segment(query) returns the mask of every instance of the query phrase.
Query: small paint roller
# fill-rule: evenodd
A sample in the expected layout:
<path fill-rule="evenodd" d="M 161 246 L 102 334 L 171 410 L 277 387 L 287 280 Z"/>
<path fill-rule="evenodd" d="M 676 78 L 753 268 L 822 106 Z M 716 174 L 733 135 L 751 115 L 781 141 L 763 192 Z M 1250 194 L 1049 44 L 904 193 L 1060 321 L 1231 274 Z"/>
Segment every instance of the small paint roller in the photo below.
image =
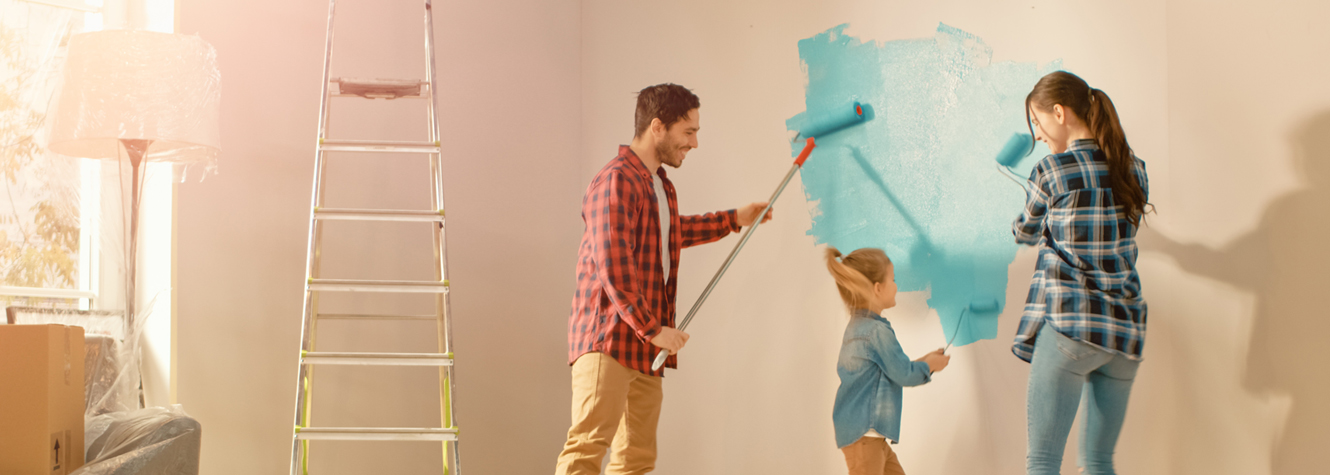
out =
<path fill-rule="evenodd" d="M 685 329 L 748 240 L 779 197 L 794 175 L 802 166 L 816 146 L 815 139 L 858 124 L 866 120 L 863 105 L 856 100 L 848 104 L 809 115 L 800 127 L 797 138 L 806 138 L 806 144 L 760 214 L 744 233 L 736 246 L 731 252 L 677 328 L 681 331 Z M 652 370 L 656 371 L 665 364 L 669 354 L 667 350 L 661 349 L 652 364 Z"/>
<path fill-rule="evenodd" d="M 1011 168 L 1033 151 L 1033 137 L 1028 134 L 1017 132 L 1012 135 L 995 158 L 999 172 L 1017 184 L 1028 191 L 1026 184 Z"/>
<path fill-rule="evenodd" d="M 968 306 L 963 309 L 952 335 L 944 349 L 944 353 L 949 349 L 958 334 L 961 325 L 965 317 L 966 313 L 990 313 L 1000 311 L 1000 304 L 998 300 L 994 298 L 974 298 Z"/>
<path fill-rule="evenodd" d="M 1022 183 L 1011 168 L 1032 152 L 1033 137 L 1027 133 L 1013 133 L 995 158 L 999 171 L 1021 187 L 1026 189 L 1026 185 Z M 963 308 L 951 337 L 948 341 L 944 351 L 948 350 L 957 336 L 967 313 L 975 313 L 979 314 L 996 312 L 1000 310 L 1000 302 L 994 298 L 974 298 L 968 306 Z"/>

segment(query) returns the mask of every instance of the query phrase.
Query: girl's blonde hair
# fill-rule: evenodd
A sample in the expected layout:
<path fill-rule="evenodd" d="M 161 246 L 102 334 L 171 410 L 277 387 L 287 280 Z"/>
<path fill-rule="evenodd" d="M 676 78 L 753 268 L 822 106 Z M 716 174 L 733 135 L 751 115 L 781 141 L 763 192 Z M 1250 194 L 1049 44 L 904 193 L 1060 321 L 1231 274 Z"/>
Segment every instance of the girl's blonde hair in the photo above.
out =
<path fill-rule="evenodd" d="M 852 313 L 856 310 L 866 308 L 873 291 L 873 284 L 884 282 L 886 278 L 888 269 L 893 264 L 883 250 L 874 248 L 862 248 L 842 257 L 841 252 L 834 247 L 828 246 L 826 253 L 827 267 L 836 282 L 840 294 L 847 307 Z"/>

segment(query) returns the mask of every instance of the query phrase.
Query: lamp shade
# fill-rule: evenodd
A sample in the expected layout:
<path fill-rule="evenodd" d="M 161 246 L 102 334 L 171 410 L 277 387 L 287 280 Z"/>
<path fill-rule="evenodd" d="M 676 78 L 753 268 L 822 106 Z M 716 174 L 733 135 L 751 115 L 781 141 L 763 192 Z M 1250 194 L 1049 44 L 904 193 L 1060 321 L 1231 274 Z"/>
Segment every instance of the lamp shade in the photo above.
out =
<path fill-rule="evenodd" d="M 219 113 L 220 81 L 215 50 L 199 37 L 146 31 L 109 30 L 75 35 L 70 38 L 63 84 L 50 129 L 49 149 L 62 155 L 91 158 L 118 158 L 121 139 L 151 140 L 145 160 L 204 164 L 211 169 L 220 151 Z"/>

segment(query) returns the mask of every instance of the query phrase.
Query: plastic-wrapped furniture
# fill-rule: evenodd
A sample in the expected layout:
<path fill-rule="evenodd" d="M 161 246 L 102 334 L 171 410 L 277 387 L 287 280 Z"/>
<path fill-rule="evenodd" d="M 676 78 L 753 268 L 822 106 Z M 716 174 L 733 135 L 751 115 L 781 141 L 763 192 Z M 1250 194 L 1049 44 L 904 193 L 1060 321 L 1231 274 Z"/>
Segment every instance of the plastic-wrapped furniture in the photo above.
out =
<path fill-rule="evenodd" d="M 68 310 L 26 307 L 7 307 L 8 324 L 43 324 L 52 323 L 84 327 L 87 353 L 85 360 L 86 405 L 85 418 L 85 449 L 87 464 L 69 475 L 198 475 L 201 438 L 201 425 L 176 405 L 168 408 L 158 407 L 133 410 L 141 405 L 136 367 L 120 363 L 133 360 L 126 353 L 124 343 L 124 318 L 117 312 Z"/>
<path fill-rule="evenodd" d="M 168 407 L 154 407 L 134 411 L 110 413 L 92 417 L 86 423 L 87 464 L 70 475 L 197 475 L 199 471 L 199 458 L 201 443 L 201 425 L 183 411 L 179 405 Z"/>

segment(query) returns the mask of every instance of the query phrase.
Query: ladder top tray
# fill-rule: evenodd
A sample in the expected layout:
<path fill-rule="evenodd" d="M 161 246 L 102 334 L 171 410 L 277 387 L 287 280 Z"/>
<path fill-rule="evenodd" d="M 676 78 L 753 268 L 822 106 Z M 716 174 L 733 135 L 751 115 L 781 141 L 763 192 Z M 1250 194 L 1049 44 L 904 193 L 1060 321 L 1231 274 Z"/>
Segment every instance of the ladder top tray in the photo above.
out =
<path fill-rule="evenodd" d="M 419 80 L 346 78 L 332 78 L 330 82 L 329 94 L 336 97 L 350 97 L 355 96 L 372 99 L 423 98 L 429 98 L 429 82 Z"/>

